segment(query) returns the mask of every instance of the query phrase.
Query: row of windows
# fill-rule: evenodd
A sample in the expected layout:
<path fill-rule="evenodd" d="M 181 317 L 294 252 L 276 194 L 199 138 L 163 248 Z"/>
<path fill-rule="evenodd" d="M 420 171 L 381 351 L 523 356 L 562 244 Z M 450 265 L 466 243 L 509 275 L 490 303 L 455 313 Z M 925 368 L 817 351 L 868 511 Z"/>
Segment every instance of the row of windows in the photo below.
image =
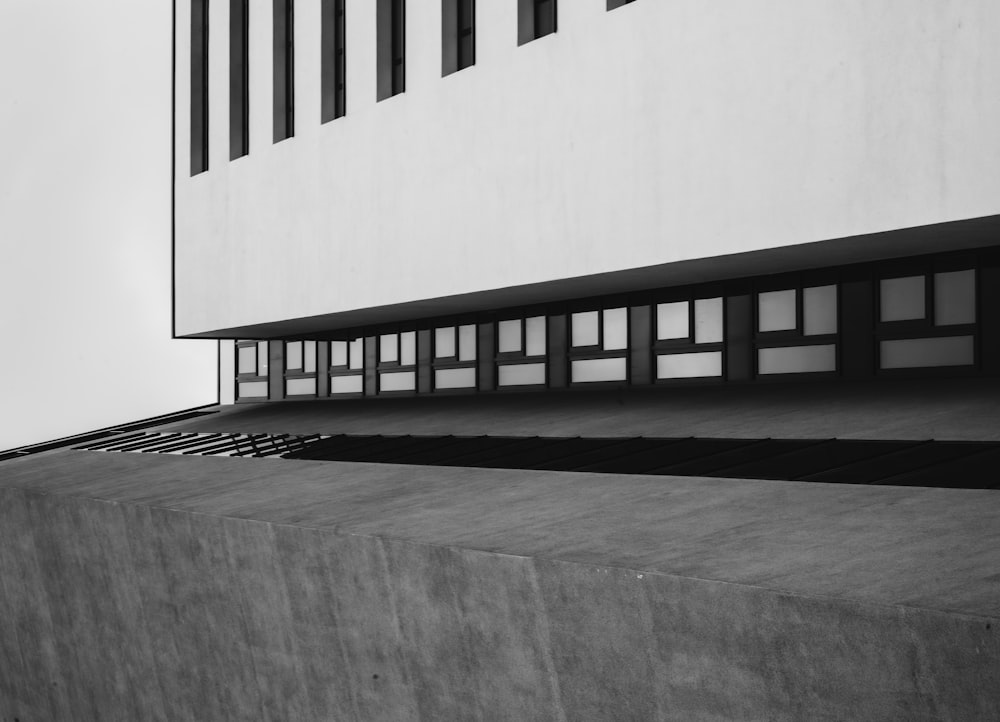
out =
<path fill-rule="evenodd" d="M 306 341 L 283 342 L 285 396 L 317 396 L 319 373 L 327 374 L 329 396 L 516 388 L 613 383 L 684 383 L 693 380 L 726 380 L 738 338 L 745 338 L 755 377 L 836 375 L 841 371 L 843 283 L 822 281 L 755 290 L 752 295 L 736 297 L 705 292 L 638 305 L 599 304 L 557 315 L 526 314 L 496 321 L 441 326 L 326 342 Z M 873 348 L 876 367 L 883 372 L 933 367 L 974 368 L 977 363 L 977 269 L 962 269 L 883 277 L 874 285 L 872 297 L 850 309 L 853 315 L 866 310 L 872 316 L 873 333 L 860 345 Z M 237 345 L 239 398 L 267 398 L 267 342 L 244 341 Z"/>
<path fill-rule="evenodd" d="M 230 108 L 230 160 L 249 154 L 249 0 L 230 0 L 229 30 Z M 321 49 L 321 119 L 324 123 L 346 115 L 346 0 L 321 0 L 320 11 Z M 208 170 L 208 103 L 209 0 L 192 0 L 191 33 L 191 176 Z M 294 0 L 273 0 L 273 141 L 278 142 L 294 136 L 295 118 L 294 47 Z M 381 101 L 405 91 L 406 0 L 376 0 L 377 99 Z M 442 0 L 442 76 L 473 66 L 476 61 L 476 0 Z M 518 45 L 557 32 L 557 0 L 518 0 Z M 607 9 L 612 10 L 634 0 L 608 0 Z"/>

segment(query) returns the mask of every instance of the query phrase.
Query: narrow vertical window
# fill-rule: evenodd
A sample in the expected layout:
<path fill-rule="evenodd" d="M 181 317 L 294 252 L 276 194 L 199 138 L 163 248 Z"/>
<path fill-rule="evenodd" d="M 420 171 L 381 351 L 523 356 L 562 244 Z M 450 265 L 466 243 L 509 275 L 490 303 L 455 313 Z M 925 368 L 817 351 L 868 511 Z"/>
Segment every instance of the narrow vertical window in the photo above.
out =
<path fill-rule="evenodd" d="M 442 0 L 442 77 L 475 64 L 475 0 Z"/>
<path fill-rule="evenodd" d="M 230 160 L 247 155 L 249 151 L 249 57 L 248 53 L 249 43 L 249 0 L 230 0 Z"/>
<path fill-rule="evenodd" d="M 191 176 L 208 170 L 208 46 L 209 20 L 208 16 L 209 0 L 192 0 L 191 9 L 191 77 L 190 88 L 191 100 L 190 104 L 191 110 Z"/>
<path fill-rule="evenodd" d="M 273 0 L 273 141 L 277 142 L 294 136 L 294 0 Z"/>
<path fill-rule="evenodd" d="M 557 26 L 557 11 L 556 0 L 518 0 L 518 44 L 521 45 L 556 32 Z"/>
<path fill-rule="evenodd" d="M 377 99 L 382 100 L 404 92 L 405 88 L 405 0 L 378 0 L 377 13 Z"/>
<path fill-rule="evenodd" d="M 327 122 L 346 115 L 346 27 L 345 0 L 322 0 L 321 33 L 322 63 L 322 122 Z"/>

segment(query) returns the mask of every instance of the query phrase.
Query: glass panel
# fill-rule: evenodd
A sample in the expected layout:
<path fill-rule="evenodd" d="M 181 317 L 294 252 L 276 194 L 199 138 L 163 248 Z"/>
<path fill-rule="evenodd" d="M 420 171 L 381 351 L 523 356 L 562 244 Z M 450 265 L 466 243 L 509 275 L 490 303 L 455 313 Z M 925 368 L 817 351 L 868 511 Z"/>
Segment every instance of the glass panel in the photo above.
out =
<path fill-rule="evenodd" d="M 302 342 L 297 341 L 286 342 L 286 358 L 285 369 L 292 371 L 302 369 L 303 353 Z"/>
<path fill-rule="evenodd" d="M 364 338 L 359 338 L 350 342 L 350 358 L 349 367 L 352 369 L 362 369 L 364 361 Z"/>
<path fill-rule="evenodd" d="M 820 345 L 758 349 L 758 369 L 760 375 L 792 373 L 819 372 L 831 372 L 836 370 L 836 344 Z"/>
<path fill-rule="evenodd" d="M 884 322 L 904 320 L 913 320 L 924 319 L 926 314 L 925 301 L 925 277 L 921 275 L 901 278 L 884 279 L 880 280 L 880 320 Z"/>
<path fill-rule="evenodd" d="M 304 372 L 316 372 L 316 341 L 304 341 Z"/>
<path fill-rule="evenodd" d="M 575 360 L 571 362 L 571 370 L 572 382 L 626 381 L 627 375 L 626 358 L 614 358 Z"/>
<path fill-rule="evenodd" d="M 379 362 L 393 362 L 398 361 L 398 334 L 386 334 L 379 337 Z"/>
<path fill-rule="evenodd" d="M 330 376 L 330 395 L 343 394 L 363 393 L 363 375 L 352 375 L 350 376 Z"/>
<path fill-rule="evenodd" d="M 456 356 L 455 345 L 455 327 L 444 327 L 435 329 L 435 341 L 434 352 L 436 358 L 450 358 Z"/>
<path fill-rule="evenodd" d="M 309 395 L 316 395 L 316 378 L 301 378 L 299 379 L 286 379 L 286 396 Z"/>
<path fill-rule="evenodd" d="M 523 364 L 501 365 L 498 369 L 498 384 L 502 387 L 508 386 L 541 385 L 545 384 L 546 363 L 532 363 L 530 364 Z"/>
<path fill-rule="evenodd" d="M 258 376 L 267 376 L 269 367 L 269 345 L 267 341 L 259 341 L 257 347 L 258 355 L 257 372 Z"/>
<path fill-rule="evenodd" d="M 935 290 L 934 295 L 934 324 L 940 326 L 974 323 L 976 319 L 975 304 L 975 270 L 970 269 L 962 271 L 938 273 L 934 275 Z"/>
<path fill-rule="evenodd" d="M 816 335 L 837 333 L 838 327 L 837 304 L 837 285 L 827 285 L 819 287 L 811 287 L 803 289 L 803 335 Z"/>
<path fill-rule="evenodd" d="M 510 320 L 500 321 L 498 325 L 498 351 L 501 353 L 518 352 L 522 351 L 521 342 L 521 320 Z"/>
<path fill-rule="evenodd" d="M 416 332 L 413 331 L 400 334 L 400 361 L 401 365 L 412 365 L 416 363 Z"/>
<path fill-rule="evenodd" d="M 460 326 L 458 330 L 459 342 L 459 352 L 458 357 L 460 361 L 471 361 L 476 359 L 476 326 L 473 324 Z"/>
<path fill-rule="evenodd" d="M 411 371 L 405 372 L 395 372 L 381 373 L 379 376 L 379 391 L 409 391 L 415 389 L 415 372 Z"/>
<path fill-rule="evenodd" d="M 541 356 L 546 354 L 546 316 L 538 316 L 526 319 L 526 343 L 525 354 L 529 356 Z"/>
<path fill-rule="evenodd" d="M 254 381 L 250 382 L 240 382 L 238 385 L 238 394 L 240 399 L 251 398 L 266 398 L 268 394 L 268 383 L 265 381 Z"/>
<path fill-rule="evenodd" d="M 723 298 L 699 299 L 695 301 L 695 326 L 694 339 L 695 343 L 718 343 L 723 341 Z"/>
<path fill-rule="evenodd" d="M 257 365 L 257 350 L 256 346 L 248 346 L 246 347 L 238 347 L 238 373 L 256 373 Z"/>
<path fill-rule="evenodd" d="M 475 388 L 476 384 L 476 370 L 473 368 L 459 368 L 455 369 L 439 369 L 435 370 L 435 389 Z"/>
<path fill-rule="evenodd" d="M 722 351 L 710 352 L 658 355 L 657 360 L 657 378 L 664 379 L 709 377 L 718 377 L 722 375 Z"/>
<path fill-rule="evenodd" d="M 344 341 L 332 341 L 330 344 L 330 360 L 331 366 L 348 366 L 348 342 Z"/>
<path fill-rule="evenodd" d="M 573 347 L 596 346 L 599 342 L 599 333 L 598 329 L 599 311 L 590 311 L 588 312 L 574 313 L 571 317 L 571 343 Z"/>
<path fill-rule="evenodd" d="M 880 346 L 881 368 L 886 369 L 951 366 L 965 366 L 974 364 L 974 346 L 973 335 L 951 337 L 881 341 Z"/>
<path fill-rule="evenodd" d="M 758 294 L 758 331 L 764 332 L 796 329 L 796 289 L 779 291 L 765 292 Z"/>
<path fill-rule="evenodd" d="M 628 317 L 627 308 L 617 308 L 603 310 L 603 323 L 604 329 L 603 350 L 619 350 L 628 348 Z"/>
<path fill-rule="evenodd" d="M 660 340 L 675 339 L 686 339 L 690 336 L 689 319 L 689 303 L 685 301 L 657 304 L 656 312 L 657 334 L 656 338 Z"/>

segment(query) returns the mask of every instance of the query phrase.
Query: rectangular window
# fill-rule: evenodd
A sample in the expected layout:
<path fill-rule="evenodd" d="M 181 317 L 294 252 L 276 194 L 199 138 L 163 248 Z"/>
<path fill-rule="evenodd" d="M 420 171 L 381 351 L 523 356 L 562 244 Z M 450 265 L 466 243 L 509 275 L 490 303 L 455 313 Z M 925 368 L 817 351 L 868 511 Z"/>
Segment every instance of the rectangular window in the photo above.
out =
<path fill-rule="evenodd" d="M 243 340 L 236 340 L 236 360 L 237 400 L 268 400 L 269 347 L 268 341 Z"/>
<path fill-rule="evenodd" d="M 654 351 L 656 364 L 656 379 L 666 381 L 718 377 L 722 375 L 724 330 L 724 306 L 722 296 L 656 303 Z"/>
<path fill-rule="evenodd" d="M 208 79 L 209 7 L 209 0 L 191 0 L 191 72 L 190 87 L 191 131 L 190 135 L 191 167 L 192 176 L 208 170 L 208 125 L 209 103 L 208 99 L 209 83 Z"/>
<path fill-rule="evenodd" d="M 546 316 L 532 316 L 534 317 L 503 320 L 497 324 L 497 381 L 500 388 L 506 387 L 544 385 L 546 381 L 546 362 L 537 360 L 545 356 L 547 349 Z"/>
<path fill-rule="evenodd" d="M 377 30 L 377 101 L 405 92 L 405 0 L 378 0 L 376 16 Z"/>
<path fill-rule="evenodd" d="M 230 0 L 230 160 L 247 155 L 249 151 L 249 57 L 248 53 L 249 43 L 249 0 Z"/>
<path fill-rule="evenodd" d="M 285 345 L 285 393 L 286 397 L 301 396 L 315 396 L 317 392 L 316 364 L 317 358 L 317 341 L 287 341 Z"/>
<path fill-rule="evenodd" d="M 557 7 L 556 0 L 518 0 L 518 44 L 522 45 L 526 43 L 556 32 L 557 26 Z"/>
<path fill-rule="evenodd" d="M 294 136 L 294 0 L 273 0 L 273 141 L 277 142 Z"/>
<path fill-rule="evenodd" d="M 322 65 L 322 122 L 327 122 L 346 115 L 346 27 L 345 0 L 322 0 L 321 33 Z"/>
<path fill-rule="evenodd" d="M 442 0 L 442 76 L 448 75 L 459 70 L 472 66 L 475 62 L 475 0 Z"/>
<path fill-rule="evenodd" d="M 933 338 L 887 340 L 880 341 L 880 363 L 882 369 L 895 369 L 952 366 L 969 366 L 975 363 L 974 337 L 970 335 Z"/>
<path fill-rule="evenodd" d="M 330 396 L 345 395 L 355 395 L 363 393 L 364 372 L 364 341 L 363 336 L 349 341 L 347 340 L 330 341 L 329 367 L 330 380 L 329 387 Z"/>

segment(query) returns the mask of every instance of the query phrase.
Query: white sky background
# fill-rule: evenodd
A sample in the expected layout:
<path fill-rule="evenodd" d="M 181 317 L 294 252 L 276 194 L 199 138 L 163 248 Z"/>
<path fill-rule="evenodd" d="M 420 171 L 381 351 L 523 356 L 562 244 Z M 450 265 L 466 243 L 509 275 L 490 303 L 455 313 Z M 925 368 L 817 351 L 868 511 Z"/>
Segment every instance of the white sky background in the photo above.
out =
<path fill-rule="evenodd" d="M 170 258 L 170 159 L 171 1 L 165 0 L 0 0 L 0 383 L 0 450 L 217 401 L 215 341 L 171 340 Z"/>

